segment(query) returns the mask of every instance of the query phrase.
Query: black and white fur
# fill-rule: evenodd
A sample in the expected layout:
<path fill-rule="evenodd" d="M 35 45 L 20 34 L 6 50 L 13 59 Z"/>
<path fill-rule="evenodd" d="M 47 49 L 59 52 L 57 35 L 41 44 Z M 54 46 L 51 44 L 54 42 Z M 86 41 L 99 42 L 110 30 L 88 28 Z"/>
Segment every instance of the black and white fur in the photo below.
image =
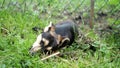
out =
<path fill-rule="evenodd" d="M 46 27 L 45 27 L 43 32 L 38 36 L 36 41 L 35 41 L 30 49 L 30 53 L 32 54 L 40 50 L 46 53 L 48 52 L 52 52 L 62 48 L 63 47 L 70 45 L 74 42 L 75 36 L 79 35 L 78 34 L 78 32 L 77 25 L 73 22 L 75 21 L 69 20 L 65 21 L 59 23 L 55 25 L 51 23 Z"/>

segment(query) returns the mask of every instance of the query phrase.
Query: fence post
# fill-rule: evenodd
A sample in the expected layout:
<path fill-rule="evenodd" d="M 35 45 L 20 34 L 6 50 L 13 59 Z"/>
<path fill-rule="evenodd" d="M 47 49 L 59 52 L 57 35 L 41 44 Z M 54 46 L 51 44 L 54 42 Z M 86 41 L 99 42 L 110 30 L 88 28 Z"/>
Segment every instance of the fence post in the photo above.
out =
<path fill-rule="evenodd" d="M 91 4 L 90 9 L 91 7 L 90 12 L 90 23 L 89 24 L 90 28 L 93 28 L 94 16 L 94 0 L 91 0 Z"/>

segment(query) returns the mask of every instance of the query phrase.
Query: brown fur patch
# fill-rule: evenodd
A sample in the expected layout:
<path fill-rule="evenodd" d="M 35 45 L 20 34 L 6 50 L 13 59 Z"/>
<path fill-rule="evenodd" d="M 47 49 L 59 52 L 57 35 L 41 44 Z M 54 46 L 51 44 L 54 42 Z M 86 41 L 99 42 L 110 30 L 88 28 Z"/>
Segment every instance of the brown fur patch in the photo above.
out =
<path fill-rule="evenodd" d="M 44 43 L 44 46 L 47 46 L 49 44 L 49 40 L 48 40 L 44 38 L 42 39 Z"/>

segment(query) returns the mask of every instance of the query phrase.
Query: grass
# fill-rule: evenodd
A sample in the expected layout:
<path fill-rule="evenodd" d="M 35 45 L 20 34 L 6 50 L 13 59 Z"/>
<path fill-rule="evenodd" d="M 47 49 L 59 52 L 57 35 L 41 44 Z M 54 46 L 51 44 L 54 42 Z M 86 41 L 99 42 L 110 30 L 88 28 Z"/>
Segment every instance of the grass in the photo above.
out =
<path fill-rule="evenodd" d="M 8 7 L 7 6 L 5 10 L 5 6 L 8 4 L 7 0 L 3 6 L 4 8 L 0 9 L 0 68 L 44 68 L 88 68 L 119 68 L 120 66 L 120 60 L 119 37 L 119 32 L 117 36 L 117 34 L 115 34 L 119 31 L 116 30 L 117 26 L 119 26 L 119 20 L 117 23 L 115 27 L 115 29 L 116 33 L 115 32 L 108 34 L 102 34 L 103 37 L 98 36 L 98 34 L 93 30 L 95 29 L 92 30 L 83 25 L 79 26 L 82 28 L 82 31 L 85 36 L 90 38 L 95 43 L 90 43 L 94 46 L 97 47 L 95 52 L 87 48 L 88 44 L 83 43 L 86 41 L 82 40 L 79 40 L 78 43 L 73 43 L 73 45 L 68 48 L 67 48 L 60 50 L 63 53 L 69 52 L 69 54 L 66 54 L 62 57 L 53 57 L 47 60 L 43 61 L 39 60 L 46 55 L 42 54 L 39 54 L 39 53 L 34 56 L 30 56 L 28 52 L 31 45 L 32 45 L 36 38 L 38 34 L 40 34 L 42 28 L 43 28 L 51 21 L 55 23 L 60 20 L 61 20 L 61 18 L 57 17 L 57 15 L 63 16 L 62 20 L 67 18 L 58 12 L 62 10 L 66 7 L 70 12 L 74 10 L 73 6 L 72 6 L 73 4 L 75 8 L 76 7 L 80 4 L 75 4 L 79 1 L 76 0 L 70 4 L 69 3 L 69 2 L 71 2 L 66 0 L 63 4 L 59 4 L 59 2 L 58 1 L 54 1 L 44 0 L 46 1 L 42 1 L 46 4 L 39 5 L 40 9 L 43 8 L 38 14 L 35 14 L 33 10 L 31 10 L 31 4 L 30 7 L 26 8 L 22 5 L 22 7 L 20 4 L 21 9 L 18 10 L 17 8 L 13 6 Z M 39 32 L 35 32 L 31 29 L 34 27 L 39 27 L 40 29 L 40 31 Z M 46 8 L 44 7 L 48 4 L 51 4 L 52 8 Z M 89 2 L 83 2 L 85 3 L 81 6 L 84 6 Z M 35 0 L 36 1 L 31 3 L 33 4 L 39 1 Z M 0 4 L 2 4 L 3 0 L 0 0 Z M 69 6 L 70 5 L 70 7 L 66 6 L 66 2 Z M 111 18 L 109 18 L 108 20 L 110 23 Z M 23 2 L 18 0 L 18 2 L 22 3 Z M 113 21 L 116 19 L 112 18 L 112 22 Z M 23 12 L 25 8 L 27 11 Z M 28 5 L 30 2 L 31 1 L 28 1 Z M 101 4 L 103 2 L 102 0 Z M 78 10 L 75 11 L 78 12 Z M 82 50 L 81 48 L 82 46 Z"/>

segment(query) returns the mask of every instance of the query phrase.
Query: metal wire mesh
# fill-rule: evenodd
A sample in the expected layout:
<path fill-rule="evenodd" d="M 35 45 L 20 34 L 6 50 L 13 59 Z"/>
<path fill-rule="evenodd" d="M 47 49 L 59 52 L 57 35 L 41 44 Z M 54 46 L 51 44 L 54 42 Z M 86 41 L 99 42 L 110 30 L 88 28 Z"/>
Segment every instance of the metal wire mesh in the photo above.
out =
<path fill-rule="evenodd" d="M 44 16 L 48 18 L 71 18 L 71 17 L 73 18 L 80 16 L 86 20 L 83 22 L 87 22 L 89 23 L 88 19 L 90 18 L 90 4 L 91 4 L 90 0 L 1 0 L 0 3 L 0 10 L 8 10 L 8 9 L 15 13 L 20 12 L 20 13 L 34 15 L 39 16 L 39 18 L 44 17 Z M 94 20 L 95 22 L 99 20 L 100 21 L 104 19 L 102 18 L 107 19 L 112 18 L 115 20 L 111 22 L 114 24 L 119 21 L 120 17 L 120 1 L 116 1 L 119 2 L 115 4 L 110 1 L 112 0 L 93 0 L 95 1 L 94 10 Z M 109 22 L 111 21 L 106 21 Z"/>

